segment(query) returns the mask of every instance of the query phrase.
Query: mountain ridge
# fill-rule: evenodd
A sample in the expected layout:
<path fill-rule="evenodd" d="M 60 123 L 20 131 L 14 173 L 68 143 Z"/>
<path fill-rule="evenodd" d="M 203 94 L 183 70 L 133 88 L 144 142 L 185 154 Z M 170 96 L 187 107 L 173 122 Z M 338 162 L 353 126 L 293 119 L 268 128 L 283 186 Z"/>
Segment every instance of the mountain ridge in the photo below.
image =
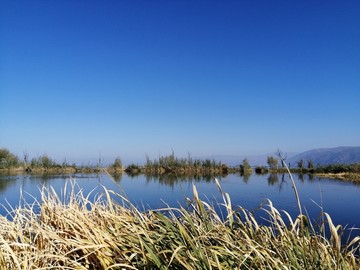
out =
<path fill-rule="evenodd" d="M 312 161 L 316 165 L 343 164 L 351 164 L 360 162 L 360 146 L 338 146 L 340 147 L 326 148 L 317 148 L 309 150 L 299 153 L 285 153 L 286 162 L 290 164 L 295 167 L 298 161 L 302 160 L 306 163 L 308 161 Z M 241 164 L 244 159 L 247 159 L 252 166 L 267 166 L 267 157 L 272 156 L 277 157 L 275 152 L 261 155 L 217 155 L 196 157 L 202 159 L 207 159 L 207 158 L 222 162 L 231 166 L 237 166 Z"/>
<path fill-rule="evenodd" d="M 309 150 L 298 154 L 290 158 L 287 162 L 295 163 L 301 160 L 305 161 L 312 161 L 316 165 L 342 164 L 351 164 L 355 163 L 360 162 L 360 146 L 338 146 L 340 147 L 328 148 L 318 148 Z"/>

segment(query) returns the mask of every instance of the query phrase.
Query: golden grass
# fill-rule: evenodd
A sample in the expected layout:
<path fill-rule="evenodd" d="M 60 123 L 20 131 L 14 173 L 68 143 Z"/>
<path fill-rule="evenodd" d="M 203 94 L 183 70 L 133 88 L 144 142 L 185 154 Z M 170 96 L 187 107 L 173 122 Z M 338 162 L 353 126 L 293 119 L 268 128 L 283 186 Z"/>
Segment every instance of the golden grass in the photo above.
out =
<path fill-rule="evenodd" d="M 341 180 L 348 181 L 356 183 L 360 183 L 360 173 L 344 172 L 340 173 L 315 173 L 316 176 L 320 178 L 329 178 Z"/>
<path fill-rule="evenodd" d="M 332 232 L 328 239 L 321 233 L 315 233 L 311 226 L 302 225 L 304 217 L 300 216 L 292 219 L 288 213 L 276 209 L 271 202 L 263 209 L 268 215 L 271 226 L 261 226 L 249 211 L 241 208 L 234 210 L 229 195 L 223 192 L 218 182 L 217 183 L 224 201 L 218 204 L 226 210 L 226 217 L 222 218 L 216 213 L 215 208 L 208 203 L 200 200 L 195 185 L 193 189 L 194 198 L 188 201 L 188 207 L 167 208 L 145 212 L 141 212 L 120 194 L 105 188 L 95 201 L 90 201 L 90 194 L 85 195 L 80 191 L 76 193 L 74 186 L 64 188 L 63 196 L 59 196 L 53 189 L 43 189 L 41 202 L 26 204 L 10 212 L 12 220 L 0 216 L 0 269 L 360 269 L 359 256 L 359 236 L 343 246 L 341 242 L 341 228 L 333 224 L 329 214 L 324 215 L 324 225 Z M 121 203 L 115 202 L 115 196 Z"/>

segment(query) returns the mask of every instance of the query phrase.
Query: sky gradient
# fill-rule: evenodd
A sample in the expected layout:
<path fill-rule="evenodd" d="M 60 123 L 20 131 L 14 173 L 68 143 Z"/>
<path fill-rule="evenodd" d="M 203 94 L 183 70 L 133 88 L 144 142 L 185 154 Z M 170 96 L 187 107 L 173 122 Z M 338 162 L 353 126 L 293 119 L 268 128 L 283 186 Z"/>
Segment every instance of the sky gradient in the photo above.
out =
<path fill-rule="evenodd" d="M 242 155 L 256 155 L 274 152 L 279 148 L 285 152 L 300 152 L 315 148 L 360 145 L 360 1 L 65 1 L 36 1 L 1 1 L 0 12 L 0 145 L 21 156 L 25 150 L 31 157 L 47 154 L 60 162 L 64 159 L 77 162 L 94 162 L 100 154 L 107 162 L 119 155 L 126 162 L 143 162 L 146 154 L 152 158 L 171 153 L 172 148 L 177 156 Z"/>

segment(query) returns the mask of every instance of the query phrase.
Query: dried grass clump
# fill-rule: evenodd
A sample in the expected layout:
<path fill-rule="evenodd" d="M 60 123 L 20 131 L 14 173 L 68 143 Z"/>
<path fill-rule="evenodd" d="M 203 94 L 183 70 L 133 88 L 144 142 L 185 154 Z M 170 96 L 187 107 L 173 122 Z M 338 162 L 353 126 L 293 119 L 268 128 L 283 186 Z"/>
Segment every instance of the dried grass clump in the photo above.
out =
<path fill-rule="evenodd" d="M 124 197 L 117 193 L 105 188 L 102 194 L 94 201 L 89 200 L 91 194 L 85 195 L 81 192 L 74 193 L 74 186 L 60 198 L 53 189 L 42 189 L 42 201 L 24 205 L 10 212 L 12 220 L 0 216 L 0 269 L 359 269 L 359 237 L 342 247 L 340 227 L 333 224 L 329 215 L 325 214 L 325 224 L 331 230 L 331 236 L 328 240 L 321 234 L 315 233 L 311 226 L 304 226 L 304 217 L 300 216 L 293 220 L 287 212 L 279 212 L 270 202 L 264 209 L 269 214 L 270 226 L 260 226 L 251 213 L 244 209 L 233 210 L 229 195 L 223 192 L 217 182 L 220 191 L 223 197 L 223 203 L 219 204 L 226 212 L 224 218 L 216 213 L 214 206 L 200 200 L 194 185 L 194 199 L 189 200 L 188 208 L 166 208 L 142 213 Z M 114 198 L 121 199 L 121 203 L 116 203 Z"/>

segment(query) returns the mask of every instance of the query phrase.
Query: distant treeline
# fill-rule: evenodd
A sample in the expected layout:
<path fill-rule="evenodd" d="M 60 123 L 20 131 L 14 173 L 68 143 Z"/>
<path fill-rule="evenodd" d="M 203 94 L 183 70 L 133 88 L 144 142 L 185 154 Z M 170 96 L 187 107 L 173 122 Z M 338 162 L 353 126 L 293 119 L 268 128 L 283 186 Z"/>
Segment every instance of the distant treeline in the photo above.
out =
<path fill-rule="evenodd" d="M 246 158 L 237 166 L 231 167 L 224 163 L 210 159 L 201 160 L 192 158 L 190 155 L 186 158 L 177 158 L 173 152 L 169 155 L 161 156 L 157 159 L 152 160 L 146 155 L 145 165 L 131 164 L 124 167 L 120 157 L 115 158 L 114 162 L 105 168 L 111 173 L 119 173 L 124 171 L 130 174 L 138 174 L 143 173 L 149 175 L 173 174 L 178 175 L 225 175 L 231 173 L 251 174 L 253 169 Z M 46 154 L 36 157 L 30 159 L 28 154 L 24 153 L 23 160 L 5 148 L 0 148 L 0 170 L 14 170 L 30 172 L 98 172 L 103 168 L 101 158 L 96 165 L 79 166 L 74 163 L 69 163 L 65 160 L 60 164 Z M 300 160 L 294 165 L 288 164 L 292 173 L 317 173 L 330 174 L 349 173 L 360 174 L 360 163 L 350 164 L 336 164 L 324 166 L 316 165 L 310 160 L 306 161 Z M 256 173 L 281 173 L 286 172 L 279 159 L 275 156 L 268 156 L 267 161 L 268 166 L 259 166 L 254 168 Z"/>
<path fill-rule="evenodd" d="M 132 164 L 124 167 L 121 158 L 117 157 L 110 165 L 105 167 L 109 173 L 115 173 L 124 171 L 130 174 L 134 174 L 143 173 L 151 175 L 168 174 L 192 174 L 197 175 L 201 174 L 208 175 L 220 175 L 238 171 L 240 169 L 231 168 L 227 165 L 223 163 L 208 159 L 202 160 L 198 159 L 194 159 L 189 156 L 188 158 L 179 158 L 172 154 L 165 156 L 160 156 L 158 159 L 150 160 L 148 156 L 144 165 Z M 37 172 L 41 171 L 48 172 L 65 172 L 90 171 L 88 172 L 98 171 L 103 168 L 101 158 L 96 165 L 90 166 L 78 166 L 74 163 L 70 164 L 66 160 L 60 164 L 46 154 L 30 159 L 28 155 L 25 152 L 22 160 L 17 156 L 9 151 L 8 149 L 2 148 L 0 151 L 0 169 L 5 170 L 16 170 L 30 172 Z"/>

